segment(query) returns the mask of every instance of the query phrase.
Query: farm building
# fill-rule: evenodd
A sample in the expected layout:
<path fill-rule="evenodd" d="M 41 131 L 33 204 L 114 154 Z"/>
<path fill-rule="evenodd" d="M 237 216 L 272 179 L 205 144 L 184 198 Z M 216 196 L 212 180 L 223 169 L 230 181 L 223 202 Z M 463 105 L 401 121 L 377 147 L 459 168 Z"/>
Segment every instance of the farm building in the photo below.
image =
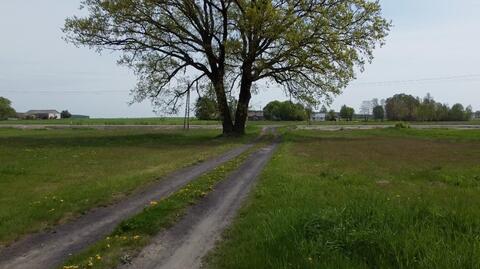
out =
<path fill-rule="evenodd" d="M 61 113 L 56 110 L 30 110 L 25 113 L 25 117 L 28 117 L 38 119 L 60 119 L 61 117 Z"/>
<path fill-rule="evenodd" d="M 18 119 L 22 119 L 26 118 L 26 113 L 22 113 L 18 112 L 16 114 L 16 118 Z"/>
<path fill-rule="evenodd" d="M 476 112 L 472 114 L 472 118 L 477 120 L 480 119 L 480 111 L 476 111 Z"/>
<path fill-rule="evenodd" d="M 260 120 L 264 120 L 264 114 L 262 110 L 254 111 L 253 109 L 252 111 L 248 111 L 248 120 L 256 121 Z"/>
<path fill-rule="evenodd" d="M 313 112 L 311 118 L 312 121 L 325 121 L 326 119 L 326 113 L 320 112 Z"/>

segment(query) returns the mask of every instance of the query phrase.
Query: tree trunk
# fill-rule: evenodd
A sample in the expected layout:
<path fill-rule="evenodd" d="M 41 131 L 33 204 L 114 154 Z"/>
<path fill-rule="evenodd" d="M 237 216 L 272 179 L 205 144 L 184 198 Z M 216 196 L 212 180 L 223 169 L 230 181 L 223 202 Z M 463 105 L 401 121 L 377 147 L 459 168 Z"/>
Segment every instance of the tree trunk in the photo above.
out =
<path fill-rule="evenodd" d="M 223 81 L 219 80 L 213 84 L 216 94 L 219 112 L 220 112 L 220 120 L 222 121 L 223 133 L 225 135 L 232 135 L 234 132 L 234 128 L 228 102 L 226 96 Z"/>
<path fill-rule="evenodd" d="M 238 135 L 242 135 L 245 134 L 245 126 L 248 115 L 248 110 L 249 104 L 251 97 L 251 91 L 252 81 L 250 77 L 244 73 L 242 77 L 240 88 L 240 93 L 237 107 L 235 116 L 234 133 Z"/>

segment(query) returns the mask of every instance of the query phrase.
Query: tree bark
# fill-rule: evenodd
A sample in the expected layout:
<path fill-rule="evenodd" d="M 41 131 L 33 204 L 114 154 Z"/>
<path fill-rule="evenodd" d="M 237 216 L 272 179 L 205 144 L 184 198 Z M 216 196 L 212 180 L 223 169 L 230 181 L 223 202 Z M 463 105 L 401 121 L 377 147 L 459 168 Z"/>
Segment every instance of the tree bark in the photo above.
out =
<path fill-rule="evenodd" d="M 232 118 L 230 112 L 229 105 L 226 97 L 224 85 L 223 81 L 223 78 L 214 82 L 213 84 L 216 94 L 219 112 L 220 112 L 220 119 L 222 122 L 223 134 L 226 135 L 232 135 L 234 132 L 234 128 Z"/>
<path fill-rule="evenodd" d="M 241 135 L 245 134 L 245 128 L 246 122 L 248 115 L 248 110 L 249 104 L 251 97 L 251 87 L 253 82 L 251 75 L 251 67 L 247 66 L 244 66 L 241 81 L 239 98 L 235 115 L 234 134 Z"/>

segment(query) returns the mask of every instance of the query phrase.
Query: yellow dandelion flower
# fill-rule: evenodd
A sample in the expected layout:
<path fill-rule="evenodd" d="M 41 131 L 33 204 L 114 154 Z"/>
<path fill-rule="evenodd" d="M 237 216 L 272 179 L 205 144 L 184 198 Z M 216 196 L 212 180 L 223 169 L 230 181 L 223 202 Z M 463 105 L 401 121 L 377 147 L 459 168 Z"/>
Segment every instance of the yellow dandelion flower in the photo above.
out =
<path fill-rule="evenodd" d="M 133 235 L 133 239 L 136 240 L 140 238 L 140 236 L 139 235 L 135 235 L 134 237 Z"/>
<path fill-rule="evenodd" d="M 158 202 L 156 201 L 151 201 L 150 204 L 152 206 L 154 206 L 158 204 Z"/>
<path fill-rule="evenodd" d="M 97 260 L 101 260 L 103 258 L 98 254 L 95 256 Z"/>

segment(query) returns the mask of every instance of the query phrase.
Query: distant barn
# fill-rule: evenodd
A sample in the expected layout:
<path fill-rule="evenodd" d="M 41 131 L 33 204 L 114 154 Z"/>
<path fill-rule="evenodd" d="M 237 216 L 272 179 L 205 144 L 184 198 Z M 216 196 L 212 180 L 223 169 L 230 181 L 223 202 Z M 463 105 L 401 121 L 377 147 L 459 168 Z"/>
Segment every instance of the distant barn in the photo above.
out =
<path fill-rule="evenodd" d="M 480 119 L 480 111 L 475 111 L 477 112 L 473 113 L 472 118 L 475 119 Z"/>
<path fill-rule="evenodd" d="M 313 112 L 311 116 L 311 120 L 314 121 L 326 121 L 326 115 L 327 117 L 326 113 L 320 112 Z"/>
<path fill-rule="evenodd" d="M 248 111 L 248 120 L 255 121 L 264 120 L 264 114 L 262 110 L 256 110 L 258 111 L 253 110 L 252 111 Z"/>
<path fill-rule="evenodd" d="M 60 119 L 61 117 L 61 113 L 56 110 L 30 110 L 25 113 L 25 117 L 29 118 L 40 119 Z"/>

